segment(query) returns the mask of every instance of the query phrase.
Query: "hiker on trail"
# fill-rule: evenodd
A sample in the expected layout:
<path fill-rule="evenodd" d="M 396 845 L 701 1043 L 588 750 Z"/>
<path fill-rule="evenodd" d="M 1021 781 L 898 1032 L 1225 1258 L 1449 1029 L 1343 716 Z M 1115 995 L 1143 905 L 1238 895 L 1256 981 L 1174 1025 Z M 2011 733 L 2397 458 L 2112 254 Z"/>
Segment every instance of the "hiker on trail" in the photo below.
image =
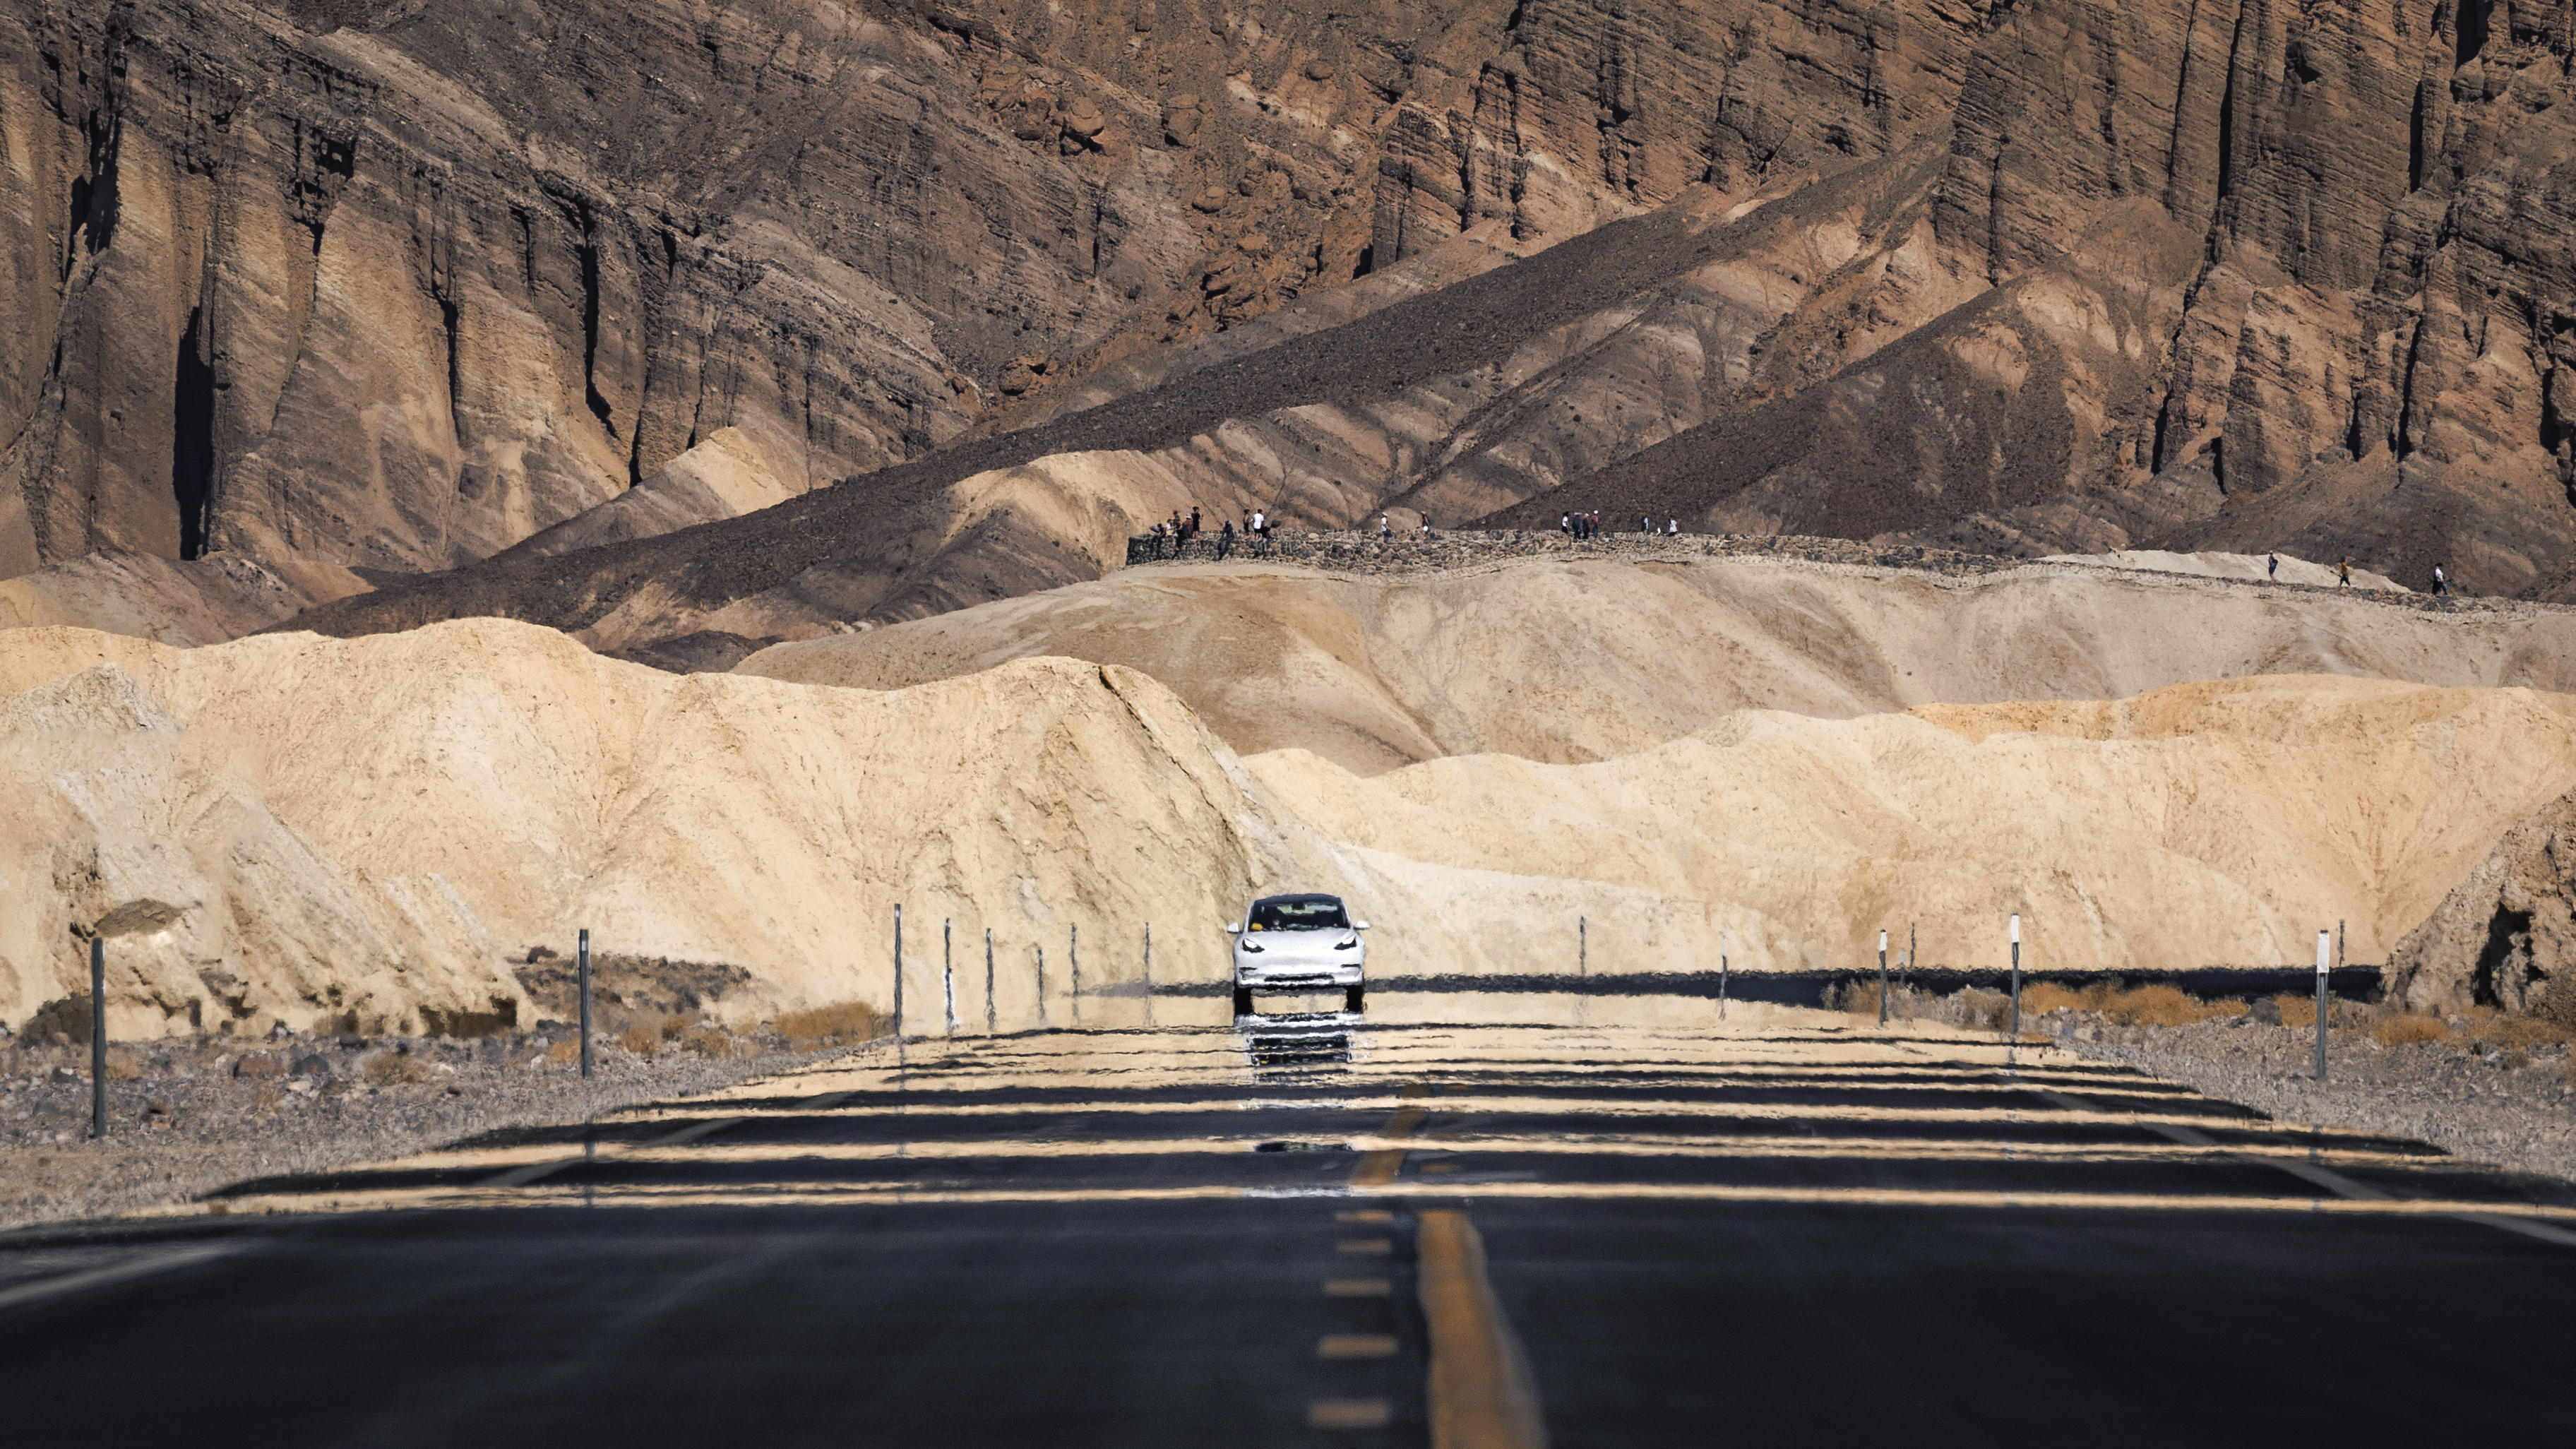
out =
<path fill-rule="evenodd" d="M 2351 565 L 2347 555 L 2341 559 L 2338 566 L 2339 587 L 2349 587 L 2351 582 Z"/>
<path fill-rule="evenodd" d="M 2442 567 L 2437 563 L 2432 569 L 2432 579 L 2434 587 L 2434 593 L 2438 596 L 2445 596 L 2448 592 L 2446 576 Z"/>
<path fill-rule="evenodd" d="M 1652 527 L 1650 514 L 1646 516 L 1641 516 L 1640 534 L 1651 535 L 1654 531 Z"/>
<path fill-rule="evenodd" d="M 1193 539 L 1202 531 L 1203 526 L 1200 508 L 1194 505 L 1190 512 L 1187 524 L 1186 538 Z"/>
<path fill-rule="evenodd" d="M 1216 558 L 1221 561 L 1226 558 L 1231 551 L 1236 541 L 1236 531 L 1232 520 L 1223 520 L 1217 544 Z"/>
<path fill-rule="evenodd" d="M 2267 582 L 2277 581 L 2277 576 L 2279 565 L 2277 553 L 2267 553 Z"/>
<path fill-rule="evenodd" d="M 1571 513 L 1561 514 L 1560 525 L 1560 531 L 1571 536 L 1573 532 L 1573 519 Z"/>
<path fill-rule="evenodd" d="M 1432 524 L 1428 514 L 1424 513 L 1421 517 L 1420 532 L 1425 539 L 1430 538 L 1432 531 Z"/>
<path fill-rule="evenodd" d="M 1601 516 L 1598 510 L 1593 510 L 1590 515 L 1589 522 L 1589 537 L 1599 538 L 1603 532 Z"/>
<path fill-rule="evenodd" d="M 1381 541 L 1391 540 L 1392 534 L 1390 516 L 1382 512 L 1379 526 L 1378 535 Z"/>
<path fill-rule="evenodd" d="M 1677 518 L 1671 518 L 1668 522 L 1667 536 L 1678 536 L 1680 531 Z"/>
<path fill-rule="evenodd" d="M 1152 541 L 1152 558 L 1159 561 L 1163 556 L 1165 525 L 1158 521 L 1149 530 L 1149 536 Z"/>

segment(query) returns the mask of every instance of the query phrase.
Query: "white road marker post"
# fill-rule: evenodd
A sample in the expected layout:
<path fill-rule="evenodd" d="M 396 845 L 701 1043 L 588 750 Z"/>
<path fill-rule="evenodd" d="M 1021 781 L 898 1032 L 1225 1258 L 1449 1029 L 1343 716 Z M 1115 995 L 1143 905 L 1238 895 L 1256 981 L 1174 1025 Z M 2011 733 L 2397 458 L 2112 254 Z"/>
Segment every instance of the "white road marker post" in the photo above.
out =
<path fill-rule="evenodd" d="M 2314 1058 L 2314 1078 L 2321 1083 L 2327 1078 L 2327 1059 L 2328 1043 L 2327 1032 L 2330 944 L 2329 932 L 2320 928 L 2317 939 L 2315 989 L 2316 1012 Z"/>
<path fill-rule="evenodd" d="M 1879 1026 L 1884 1027 L 1888 1020 L 1888 971 L 1887 967 L 1888 945 L 1888 932 L 1882 928 L 1879 933 L 1878 953 L 1879 997 Z"/>
<path fill-rule="evenodd" d="M 1043 946 L 1035 946 L 1035 969 L 1038 1023 L 1042 1027 L 1047 1025 L 1044 977 Z"/>
<path fill-rule="evenodd" d="M 2021 915 L 2017 912 L 2010 915 L 2010 1002 L 2007 1041 L 2018 1044 L 2019 1028 L 2021 977 L 2020 959 L 2021 955 Z"/>
<path fill-rule="evenodd" d="M 1143 943 L 1143 982 L 1144 990 L 1143 1007 L 1144 1025 L 1150 1028 L 1153 1024 L 1153 1012 L 1151 966 L 1151 927 L 1148 921 L 1144 926 Z"/>
<path fill-rule="evenodd" d="M 898 1050 L 898 1071 L 906 1065 L 904 1009 L 903 909 L 899 903 L 894 906 L 893 966 L 894 970 L 893 1003 L 893 1018 L 894 1034 Z"/>
<path fill-rule="evenodd" d="M 1908 947 L 1904 957 L 1904 973 L 1900 980 L 1910 990 L 1910 974 L 1912 966 L 1916 963 L 1916 930 L 1914 924 L 1909 922 Z"/>
<path fill-rule="evenodd" d="M 1726 933 L 1721 932 L 1721 961 L 1719 1007 L 1719 1017 L 1721 1021 L 1726 1020 L 1728 989 L 1728 954 L 1731 944 L 1731 937 Z"/>
<path fill-rule="evenodd" d="M 1069 968 L 1071 979 L 1072 1008 L 1074 1021 L 1077 1026 L 1081 1019 L 1081 1007 L 1082 987 L 1079 969 L 1078 946 L 1078 924 L 1069 927 Z"/>
<path fill-rule="evenodd" d="M 985 940 L 987 963 L 986 983 L 987 1027 L 988 1036 L 997 1034 L 997 1010 L 995 998 L 995 958 L 991 927 L 985 930 Z"/>
<path fill-rule="evenodd" d="M 1588 923 L 1586 918 L 1578 915 L 1578 977 L 1588 975 Z"/>
<path fill-rule="evenodd" d="M 953 981 L 952 942 L 952 918 L 943 918 L 943 974 L 944 1021 L 946 1035 L 953 1037 L 956 1033 L 958 1022 Z"/>

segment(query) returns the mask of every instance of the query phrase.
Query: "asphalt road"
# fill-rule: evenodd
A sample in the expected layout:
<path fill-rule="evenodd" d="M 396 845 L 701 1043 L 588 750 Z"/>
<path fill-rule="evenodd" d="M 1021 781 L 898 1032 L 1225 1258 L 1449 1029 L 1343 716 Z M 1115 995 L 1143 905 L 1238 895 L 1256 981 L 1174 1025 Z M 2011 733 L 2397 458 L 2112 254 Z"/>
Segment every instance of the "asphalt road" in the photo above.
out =
<path fill-rule="evenodd" d="M 1729 1028 L 1436 1022 L 1101 1029 L 914 1044 L 692 1100 L 327 1176 L 247 1183 L 177 1215 L 0 1239 L 0 1360 L 12 1443 L 1182 1445 L 2375 1442 L 2411 1432 L 2443 1442 L 2569 1426 L 2566 1347 L 2576 1290 L 2576 1187 L 2459 1164 L 2415 1143 L 2280 1124 L 2124 1071 L 1936 1029 L 1823 1028 L 1823 1015 L 1739 1008 Z"/>

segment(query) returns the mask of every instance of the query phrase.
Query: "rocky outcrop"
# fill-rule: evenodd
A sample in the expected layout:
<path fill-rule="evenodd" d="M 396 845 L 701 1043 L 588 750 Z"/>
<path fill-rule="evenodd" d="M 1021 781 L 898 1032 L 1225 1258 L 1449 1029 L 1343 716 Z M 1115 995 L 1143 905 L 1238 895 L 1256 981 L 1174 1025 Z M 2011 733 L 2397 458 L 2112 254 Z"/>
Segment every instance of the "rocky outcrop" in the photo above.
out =
<path fill-rule="evenodd" d="M 2391 998 L 2416 1011 L 2450 1014 L 2481 1006 L 2542 1015 L 2576 1028 L 2576 794 L 2546 805 L 2517 824 L 2426 919 L 2397 943 L 2383 988 Z"/>
<path fill-rule="evenodd" d="M 2435 562 L 2473 592 L 2576 598 L 2575 216 L 2548 182 L 2576 145 L 2568 28 L 2553 10 L 2066 0 L 1896 8 L 1738 0 L 1247 10 L 1205 0 L 1043 7 L 922 0 L 861 15 L 782 0 L 699 9 L 635 0 L 615 23 L 544 12 L 137 2 L 107 21 L 21 20 L 11 113 L 45 139 L 12 204 L 28 337 L 0 391 L 24 419 L 0 494 L 0 564 L 25 568 L 103 540 L 179 554 L 200 470 L 207 541 L 417 570 L 465 563 L 598 506 L 731 425 L 787 478 L 861 481 L 651 548 L 622 509 L 554 536 L 563 564 L 539 576 L 510 559 L 317 616 L 318 628 L 373 629 L 491 609 L 583 630 L 622 610 L 617 644 L 896 618 L 1092 575 L 1122 499 L 1347 527 L 1394 506 L 1457 522 L 1543 527 L 1568 507 L 1677 517 L 1710 532 L 1800 532 L 1987 553 L 2290 550 L 2424 585 Z M 1132 455 L 1140 476 L 1034 512 L 1086 520 L 1081 538 L 976 504 L 979 475 L 1108 452 Z M 64 233 L 56 192 L 87 207 Z"/>

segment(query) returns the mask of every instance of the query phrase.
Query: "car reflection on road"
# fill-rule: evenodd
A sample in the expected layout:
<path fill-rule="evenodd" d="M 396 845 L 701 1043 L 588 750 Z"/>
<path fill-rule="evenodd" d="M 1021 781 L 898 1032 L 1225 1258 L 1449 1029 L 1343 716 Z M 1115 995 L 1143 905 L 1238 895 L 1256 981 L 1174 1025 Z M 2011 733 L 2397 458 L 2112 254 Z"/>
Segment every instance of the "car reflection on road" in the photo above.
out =
<path fill-rule="evenodd" d="M 1345 1012 L 1246 1014 L 1237 1017 L 1236 1027 L 1252 1065 L 1266 1076 L 1344 1069 L 1351 1060 L 1350 1027 L 1359 1022 L 1358 1014 Z"/>

